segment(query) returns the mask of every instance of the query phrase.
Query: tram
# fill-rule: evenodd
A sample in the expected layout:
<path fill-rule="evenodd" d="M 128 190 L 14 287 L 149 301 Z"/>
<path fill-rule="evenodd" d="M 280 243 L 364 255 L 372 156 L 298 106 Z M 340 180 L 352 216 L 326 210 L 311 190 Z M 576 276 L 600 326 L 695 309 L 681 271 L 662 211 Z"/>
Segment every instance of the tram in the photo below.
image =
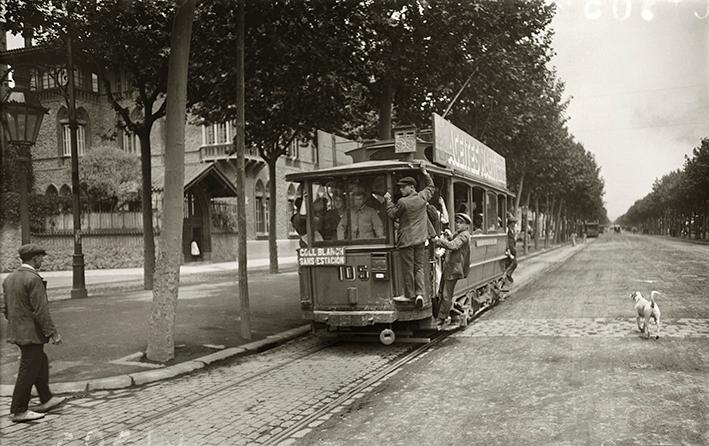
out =
<path fill-rule="evenodd" d="M 301 183 L 305 224 L 304 246 L 298 250 L 300 304 L 304 318 L 311 320 L 315 333 L 354 334 L 378 334 L 381 342 L 387 346 L 400 337 L 436 329 L 433 317 L 437 315 L 439 282 L 435 273 L 437 259 L 431 246 L 425 272 L 427 277 L 425 303 L 422 308 L 409 303 L 396 302 L 393 298 L 403 294 L 403 279 L 396 244 L 396 222 L 387 217 L 383 197 L 388 190 L 395 202 L 398 198 L 397 180 L 406 176 L 416 177 L 420 190 L 424 182 L 419 167 L 422 162 L 434 181 L 437 191 L 429 203 L 449 213 L 450 230 L 455 231 L 453 215 L 457 212 L 468 213 L 472 221 L 470 248 L 470 269 L 467 278 L 458 280 L 451 314 L 464 326 L 477 314 L 496 303 L 500 297 L 505 275 L 507 238 L 506 233 L 506 215 L 512 196 L 506 185 L 505 158 L 435 113 L 432 132 L 428 138 L 419 137 L 409 129 L 395 133 L 394 140 L 371 142 L 346 153 L 353 158 L 353 163 L 313 171 L 288 174 L 286 180 Z"/>
<path fill-rule="evenodd" d="M 587 237 L 591 238 L 598 237 L 600 232 L 599 228 L 599 224 L 596 220 L 591 222 L 585 222 L 585 232 L 587 236 Z"/>

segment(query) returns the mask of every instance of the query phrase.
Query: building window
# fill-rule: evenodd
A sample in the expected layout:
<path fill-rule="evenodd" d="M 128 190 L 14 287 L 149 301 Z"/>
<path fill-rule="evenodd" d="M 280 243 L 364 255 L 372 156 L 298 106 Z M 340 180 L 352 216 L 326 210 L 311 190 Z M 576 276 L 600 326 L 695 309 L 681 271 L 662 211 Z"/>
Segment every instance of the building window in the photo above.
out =
<path fill-rule="evenodd" d="M 215 124 L 207 124 L 203 125 L 203 145 L 230 144 L 235 133 L 235 127 L 233 122 L 229 121 Z"/>
<path fill-rule="evenodd" d="M 71 156 L 71 131 L 70 127 L 68 123 L 62 125 L 62 131 L 63 135 L 62 142 L 62 156 L 69 157 Z M 81 156 L 85 154 L 86 146 L 85 142 L 86 138 L 85 126 L 81 124 L 78 124 L 77 129 L 77 147 L 78 155 Z"/>
<path fill-rule="evenodd" d="M 93 73 L 91 73 L 91 88 L 93 92 L 98 93 L 99 91 L 99 83 L 97 74 Z"/>
<path fill-rule="evenodd" d="M 257 234 L 262 235 L 268 233 L 269 229 L 269 208 L 268 181 L 265 188 L 262 181 L 258 179 L 255 189 L 255 210 L 256 230 Z"/>
<path fill-rule="evenodd" d="M 53 76 L 51 76 L 49 72 L 44 72 L 42 75 L 42 79 L 41 88 L 43 89 L 47 89 L 54 88 L 56 85 L 55 80 Z"/>
<path fill-rule="evenodd" d="M 125 152 L 140 155 L 140 147 L 141 149 L 140 140 L 138 135 L 124 128 L 123 133 L 122 145 Z"/>

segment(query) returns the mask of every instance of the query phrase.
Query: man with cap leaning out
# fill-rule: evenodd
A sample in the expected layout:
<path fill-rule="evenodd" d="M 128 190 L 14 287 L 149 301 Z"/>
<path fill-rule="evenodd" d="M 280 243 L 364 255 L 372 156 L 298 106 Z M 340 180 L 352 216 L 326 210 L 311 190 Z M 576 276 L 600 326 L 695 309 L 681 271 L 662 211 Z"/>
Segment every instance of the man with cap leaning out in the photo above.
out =
<path fill-rule="evenodd" d="M 470 248 L 469 244 L 471 235 L 469 229 L 472 222 L 469 216 L 463 213 L 457 213 L 455 216 L 455 233 L 450 240 L 436 236 L 436 244 L 445 248 L 448 250 L 443 267 L 443 277 L 444 283 L 436 324 L 438 330 L 449 330 L 457 327 L 448 323 L 448 318 L 452 305 L 453 296 L 457 280 L 467 277 L 469 271 L 470 261 Z"/>
<path fill-rule="evenodd" d="M 397 183 L 400 189 L 401 196 L 395 205 L 389 192 L 384 195 L 387 215 L 391 218 L 399 221 L 397 246 L 402 264 L 402 270 L 404 278 L 404 296 L 398 296 L 394 298 L 394 302 L 407 303 L 414 302 L 419 309 L 424 307 L 425 281 L 424 266 L 426 262 L 426 252 L 425 243 L 428 238 L 428 224 L 427 203 L 432 197 L 435 191 L 433 180 L 426 170 L 425 165 L 421 161 L 420 170 L 424 177 L 426 184 L 423 190 L 416 192 L 417 181 L 411 177 L 403 177 Z"/>
<path fill-rule="evenodd" d="M 515 230 L 515 225 L 517 220 L 512 213 L 508 212 L 506 213 L 507 220 L 507 249 L 505 253 L 507 256 L 507 264 L 505 272 L 506 280 L 512 283 L 514 282 L 512 275 L 517 267 L 516 237 Z"/>
<path fill-rule="evenodd" d="M 49 312 L 46 290 L 46 283 L 38 273 L 46 253 L 44 249 L 34 244 L 21 245 L 18 251 L 23 264 L 3 281 L 3 298 L 0 303 L 2 312 L 8 321 L 7 334 L 7 342 L 17 344 L 21 351 L 20 364 L 12 398 L 10 419 L 14 422 L 23 422 L 35 420 L 44 417 L 44 413 L 60 405 L 65 400 L 53 395 L 49 388 L 49 368 L 48 359 L 44 351 L 44 344 L 49 341 L 55 344 L 61 343 L 62 339 L 55 327 Z M 41 403 L 34 411 L 28 410 L 32 386 L 36 387 Z"/>

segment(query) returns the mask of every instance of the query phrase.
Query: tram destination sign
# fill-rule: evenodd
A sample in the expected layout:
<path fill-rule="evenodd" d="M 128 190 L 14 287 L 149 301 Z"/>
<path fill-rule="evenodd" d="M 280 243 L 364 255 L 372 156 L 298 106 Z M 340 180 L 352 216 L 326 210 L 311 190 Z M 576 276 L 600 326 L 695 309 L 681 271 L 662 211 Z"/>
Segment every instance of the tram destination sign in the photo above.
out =
<path fill-rule="evenodd" d="M 438 115 L 434 113 L 433 118 L 434 147 L 433 154 L 433 161 L 468 174 L 475 178 L 502 188 L 506 188 L 506 159 L 484 144 Z"/>
<path fill-rule="evenodd" d="M 298 249 L 298 262 L 299 266 L 320 266 L 345 265 L 345 247 L 324 247 L 322 248 L 302 248 Z"/>

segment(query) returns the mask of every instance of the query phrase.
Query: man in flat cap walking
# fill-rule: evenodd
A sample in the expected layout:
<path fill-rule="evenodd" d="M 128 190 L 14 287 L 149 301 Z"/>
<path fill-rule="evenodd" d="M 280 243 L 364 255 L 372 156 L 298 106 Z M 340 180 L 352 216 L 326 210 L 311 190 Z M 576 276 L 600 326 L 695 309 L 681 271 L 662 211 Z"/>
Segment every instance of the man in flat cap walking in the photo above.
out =
<path fill-rule="evenodd" d="M 61 343 L 61 337 L 55 327 L 49 312 L 46 290 L 46 283 L 38 273 L 47 252 L 36 244 L 26 244 L 17 249 L 23 264 L 3 281 L 3 298 L 0 302 L 0 309 L 8 321 L 7 342 L 17 344 L 21 351 L 21 358 L 10 410 L 11 414 L 10 419 L 14 422 L 23 422 L 32 421 L 44 417 L 44 413 L 60 405 L 64 400 L 53 395 L 49 388 L 49 368 L 48 359 L 44 351 L 44 344 L 49 341 L 55 344 Z M 32 386 L 36 387 L 41 403 L 34 411 L 28 410 Z"/>
<path fill-rule="evenodd" d="M 426 260 L 426 252 L 425 243 L 429 236 L 428 225 L 427 203 L 432 197 L 435 191 L 433 180 L 427 171 L 423 162 L 420 162 L 420 170 L 424 177 L 426 183 L 424 189 L 419 192 L 416 191 L 417 181 L 411 177 L 403 177 L 397 183 L 400 189 L 401 195 L 396 204 L 392 202 L 390 192 L 385 193 L 386 205 L 386 211 L 389 217 L 399 221 L 397 246 L 400 256 L 404 278 L 404 296 L 398 296 L 393 299 L 397 302 L 404 303 L 414 302 L 420 308 L 424 307 L 425 281 L 424 267 Z"/>

